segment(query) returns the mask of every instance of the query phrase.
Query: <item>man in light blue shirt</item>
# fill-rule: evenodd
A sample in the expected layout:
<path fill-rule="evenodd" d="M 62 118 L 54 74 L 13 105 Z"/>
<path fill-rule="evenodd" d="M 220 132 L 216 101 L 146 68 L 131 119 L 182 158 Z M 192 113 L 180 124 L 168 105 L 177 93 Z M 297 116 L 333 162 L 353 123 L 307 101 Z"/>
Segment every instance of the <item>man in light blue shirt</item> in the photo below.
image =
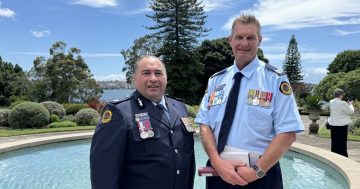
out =
<path fill-rule="evenodd" d="M 248 15 L 242 15 L 234 21 L 229 42 L 235 57 L 234 64 L 210 77 L 207 90 L 204 96 L 195 122 L 199 124 L 202 141 L 210 160 L 209 164 L 215 169 L 220 177 L 207 177 L 207 189 L 218 188 L 268 188 L 282 188 L 281 170 L 278 161 L 296 139 L 296 133 L 304 130 L 292 91 L 286 75 L 274 67 L 259 60 L 256 53 L 261 40 L 261 29 L 260 24 L 254 16 Z M 233 119 L 227 131 L 228 135 L 224 142 L 228 146 L 235 147 L 251 154 L 259 154 L 249 168 L 238 162 L 236 163 L 221 159 L 219 155 L 224 148 L 219 148 L 219 134 L 224 126 L 224 117 L 227 113 L 227 106 L 235 103 Z M 234 75 L 239 72 L 242 74 L 239 91 L 237 95 L 237 102 L 229 101 L 230 93 L 234 83 Z"/>

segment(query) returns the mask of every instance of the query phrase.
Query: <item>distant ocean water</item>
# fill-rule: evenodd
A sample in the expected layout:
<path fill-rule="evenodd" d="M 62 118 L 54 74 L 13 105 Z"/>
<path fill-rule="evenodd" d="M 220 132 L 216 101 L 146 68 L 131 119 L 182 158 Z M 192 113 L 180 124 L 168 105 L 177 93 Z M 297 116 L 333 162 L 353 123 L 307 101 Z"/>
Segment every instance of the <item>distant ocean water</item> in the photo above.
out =
<path fill-rule="evenodd" d="M 134 90 L 135 89 L 117 89 L 115 90 L 103 90 L 104 92 L 100 99 L 100 101 L 104 101 L 108 102 L 115 99 L 120 99 L 118 100 L 125 98 L 126 96 L 131 94 Z"/>

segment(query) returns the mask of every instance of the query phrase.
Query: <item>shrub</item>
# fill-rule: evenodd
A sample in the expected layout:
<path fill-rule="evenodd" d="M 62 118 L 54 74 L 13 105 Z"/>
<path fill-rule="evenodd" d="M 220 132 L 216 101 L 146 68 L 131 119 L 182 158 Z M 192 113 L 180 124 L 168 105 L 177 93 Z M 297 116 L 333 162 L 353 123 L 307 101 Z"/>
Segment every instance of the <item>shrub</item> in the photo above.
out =
<path fill-rule="evenodd" d="M 70 121 L 66 120 L 67 121 L 59 122 L 54 122 L 50 124 L 49 123 L 49 128 L 53 128 L 66 127 L 75 127 L 78 125 L 74 122 Z"/>
<path fill-rule="evenodd" d="M 69 115 L 71 114 L 74 115 L 80 110 L 86 108 L 88 108 L 88 105 L 86 104 L 71 104 L 67 106 L 66 110 L 66 114 Z"/>
<path fill-rule="evenodd" d="M 52 116 L 54 114 L 60 116 L 58 117 L 62 118 L 66 115 L 66 111 L 64 107 L 60 104 L 55 102 L 50 101 L 46 101 L 41 103 L 49 112 Z"/>
<path fill-rule="evenodd" d="M 360 117 L 356 117 L 353 121 L 352 127 L 355 129 L 360 129 Z"/>
<path fill-rule="evenodd" d="M 97 111 L 91 108 L 86 108 L 82 109 L 78 112 L 77 112 L 75 116 L 76 120 L 76 122 L 79 126 L 86 125 L 96 125 L 100 115 L 99 114 Z"/>
<path fill-rule="evenodd" d="M 7 109 L 0 109 L 0 127 L 7 127 L 9 126 L 8 122 L 8 118 L 10 114 L 11 110 Z"/>
<path fill-rule="evenodd" d="M 197 114 L 197 113 L 194 107 L 191 106 L 186 104 L 186 108 L 187 112 L 190 117 L 195 118 Z"/>
<path fill-rule="evenodd" d="M 28 101 L 16 101 L 12 103 L 9 107 L 10 110 L 15 106 L 24 102 L 30 102 Z"/>
<path fill-rule="evenodd" d="M 60 122 L 60 120 L 59 116 L 55 114 L 51 114 L 50 117 L 50 123 L 59 122 Z"/>
<path fill-rule="evenodd" d="M 66 115 L 63 119 L 63 121 L 69 121 L 76 122 L 76 119 L 74 115 Z"/>
<path fill-rule="evenodd" d="M 30 102 L 24 102 L 14 106 L 10 113 L 8 121 L 9 121 L 9 125 L 13 128 L 17 129 L 19 128 L 23 129 L 24 128 L 37 128 L 45 126 L 49 123 L 50 117 L 49 111 L 42 105 L 38 103 Z"/>

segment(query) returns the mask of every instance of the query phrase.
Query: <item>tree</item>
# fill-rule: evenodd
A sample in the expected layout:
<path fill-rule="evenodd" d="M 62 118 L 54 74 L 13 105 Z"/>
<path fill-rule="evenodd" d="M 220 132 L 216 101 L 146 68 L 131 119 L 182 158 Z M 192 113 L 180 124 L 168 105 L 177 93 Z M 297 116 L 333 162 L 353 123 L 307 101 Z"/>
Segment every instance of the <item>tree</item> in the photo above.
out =
<path fill-rule="evenodd" d="M 269 63 L 269 60 L 265 57 L 262 49 L 260 48 L 258 48 L 257 53 L 257 55 L 259 59 L 260 60 L 266 63 Z"/>
<path fill-rule="evenodd" d="M 169 73 L 167 91 L 170 95 L 182 98 L 188 103 L 198 103 L 199 99 L 189 94 L 195 94 L 200 85 L 197 79 L 198 75 L 202 74 L 203 67 L 199 60 L 198 55 L 194 50 L 200 37 L 204 37 L 209 30 L 204 28 L 205 20 L 207 16 L 204 15 L 203 7 L 199 0 L 175 0 L 171 1 L 165 0 L 153 0 L 149 7 L 154 11 L 153 15 L 146 15 L 157 23 L 154 26 L 146 28 L 154 32 L 152 36 L 160 39 L 163 41 L 162 46 L 159 50 L 157 55 L 163 60 L 166 65 L 167 72 Z"/>
<path fill-rule="evenodd" d="M 14 66 L 9 62 L 4 62 L 0 56 L 0 106 L 6 106 L 10 104 L 17 96 L 23 95 L 26 91 L 27 78 L 21 67 L 17 64 Z"/>
<path fill-rule="evenodd" d="M 37 57 L 34 61 L 34 65 L 30 73 L 30 77 L 34 86 L 32 92 L 33 96 L 33 100 L 38 101 L 52 100 L 61 103 L 69 102 L 77 99 L 85 101 L 90 97 L 95 97 L 99 98 L 102 92 L 102 90 L 93 78 L 93 76 L 90 71 L 84 60 L 80 54 L 80 49 L 72 48 L 66 53 L 66 43 L 60 41 L 53 44 L 49 51 L 51 57 L 46 60 L 44 57 Z"/>
<path fill-rule="evenodd" d="M 303 80 L 302 70 L 301 63 L 301 56 L 298 50 L 297 43 L 297 42 L 294 35 L 292 35 L 287 51 L 283 67 L 283 69 L 287 76 L 291 84 L 297 83 Z"/>
<path fill-rule="evenodd" d="M 162 44 L 160 40 L 147 35 L 144 36 L 139 38 L 135 40 L 134 39 L 133 46 L 126 50 L 121 50 L 121 54 L 123 55 L 125 61 L 124 63 L 125 65 L 121 71 L 126 72 L 126 79 L 128 84 L 132 84 L 134 82 L 133 81 L 132 77 L 134 72 L 134 66 L 137 60 L 138 61 L 142 56 L 149 55 L 155 55 Z"/>
<path fill-rule="evenodd" d="M 334 60 L 330 63 L 328 68 L 329 72 L 329 73 L 348 72 L 355 70 L 360 68 L 360 50 L 347 50 L 337 54 L 337 55 Z"/>

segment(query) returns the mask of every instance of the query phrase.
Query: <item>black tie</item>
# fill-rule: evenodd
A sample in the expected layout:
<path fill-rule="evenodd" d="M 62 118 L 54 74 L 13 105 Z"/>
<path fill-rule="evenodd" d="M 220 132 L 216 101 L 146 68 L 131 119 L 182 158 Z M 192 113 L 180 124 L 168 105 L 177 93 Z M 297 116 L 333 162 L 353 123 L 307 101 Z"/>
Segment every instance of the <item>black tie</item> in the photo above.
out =
<path fill-rule="evenodd" d="M 218 139 L 218 144 L 217 149 L 219 154 L 222 152 L 226 144 L 233 120 L 235 114 L 240 86 L 242 75 L 239 71 L 234 76 L 234 83 L 231 89 L 227 100 L 226 107 L 223 120 L 221 126 Z"/>
<path fill-rule="evenodd" d="M 159 103 L 159 104 L 156 105 L 156 106 L 161 112 L 162 113 L 166 115 L 168 123 L 170 123 L 170 115 L 169 114 L 163 105 Z"/>

